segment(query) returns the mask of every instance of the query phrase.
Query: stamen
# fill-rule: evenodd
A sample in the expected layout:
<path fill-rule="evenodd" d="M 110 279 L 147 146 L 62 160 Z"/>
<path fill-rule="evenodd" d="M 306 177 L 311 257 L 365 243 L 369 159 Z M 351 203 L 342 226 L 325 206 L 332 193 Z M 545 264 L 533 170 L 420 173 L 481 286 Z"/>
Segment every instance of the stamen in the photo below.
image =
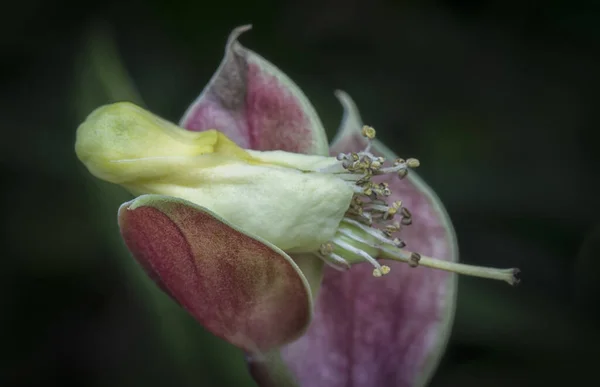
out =
<path fill-rule="evenodd" d="M 354 184 L 352 185 L 359 185 L 363 182 L 360 181 L 366 177 L 363 175 L 348 173 L 344 173 L 342 174 L 336 174 L 336 177 L 338 177 L 345 181 L 352 183 Z"/>
<path fill-rule="evenodd" d="M 372 181 L 372 176 L 386 174 L 396 174 L 409 168 L 418 166 L 417 159 L 398 160 L 390 167 L 384 167 L 385 158 L 374 155 L 370 152 L 373 140 L 376 135 L 375 129 L 369 126 L 363 126 L 361 133 L 367 141 L 367 145 L 364 150 L 357 152 L 341 153 L 336 157 L 339 162 L 338 167 L 332 167 L 321 170 L 325 172 L 334 173 L 353 186 L 354 196 L 343 220 L 346 224 L 356 227 L 367 235 L 373 237 L 375 241 L 383 245 L 393 247 L 404 247 L 405 243 L 397 238 L 392 238 L 392 234 L 400 230 L 400 223 L 387 224 L 399 213 L 402 217 L 400 222 L 409 223 L 406 219 L 411 219 L 409 212 L 402 207 L 402 201 L 394 201 L 389 205 L 384 199 L 392 194 L 387 182 L 377 183 Z M 357 256 L 370 263 L 375 267 L 373 275 L 380 276 L 389 272 L 389 267 L 380 264 L 371 255 L 357 247 L 338 238 L 334 238 L 333 243 L 347 253 Z M 342 227 L 337 232 L 357 243 L 373 249 L 380 248 L 350 230 Z M 321 255 L 326 261 L 330 260 L 338 264 L 336 257 L 343 258 L 344 254 L 334 257 L 333 251 L 321 251 Z M 381 230 L 371 227 L 373 222 L 380 223 L 383 229 Z"/>
<path fill-rule="evenodd" d="M 373 223 L 373 218 L 370 212 L 363 211 L 359 213 L 347 212 L 345 217 L 355 219 L 363 224 L 367 226 L 371 226 Z"/>
<path fill-rule="evenodd" d="M 345 259 L 338 255 L 334 253 L 330 253 L 327 257 L 323 257 L 326 264 L 327 264 L 331 267 L 339 271 L 344 271 L 349 269 L 350 265 Z"/>
<path fill-rule="evenodd" d="M 320 246 L 319 253 L 320 254 L 324 256 L 331 255 L 329 254 L 333 253 L 334 248 L 332 243 L 328 242 L 329 243 L 325 243 Z"/>
<path fill-rule="evenodd" d="M 333 164 L 323 168 L 317 169 L 316 172 L 334 174 L 348 174 L 348 170 L 344 167 L 342 163 L 335 163 Z M 339 157 L 338 155 L 338 159 L 339 161 Z"/>
<path fill-rule="evenodd" d="M 352 254 L 358 255 L 368 262 L 372 264 L 375 268 L 373 271 L 373 276 L 379 277 L 390 272 L 390 268 L 384 265 L 380 265 L 378 261 L 366 252 L 355 247 L 350 244 L 343 241 L 338 238 L 334 238 L 333 243 L 344 250 Z"/>
<path fill-rule="evenodd" d="M 382 218 L 387 221 L 392 219 L 401 207 L 402 203 L 401 201 L 395 201 L 389 206 L 383 202 L 383 204 L 376 203 L 372 201 L 363 205 L 363 208 L 372 210 L 376 211 L 379 216 L 380 214 Z"/>
<path fill-rule="evenodd" d="M 385 199 L 392 194 L 387 183 L 376 183 L 372 181 L 373 176 L 388 174 L 396 175 L 401 179 L 407 176 L 409 169 L 418 167 L 420 163 L 417 158 L 396 159 L 391 166 L 384 166 L 385 158 L 373 155 L 370 151 L 376 133 L 374 128 L 365 125 L 360 132 L 368 142 L 366 148 L 360 152 L 342 153 L 337 156 L 339 163 L 320 171 L 335 174 L 352 186 L 354 196 L 348 209 L 332 242 L 323 245 L 318 254 L 330 265 L 341 270 L 349 268 L 351 264 L 361 260 L 368 262 L 374 266 L 373 275 L 378 277 L 388 273 L 390 268 L 379 263 L 376 259 L 388 259 L 407 263 L 412 267 L 423 266 L 468 275 L 503 280 L 511 284 L 517 284 L 518 269 L 498 269 L 467 265 L 423 256 L 418 253 L 402 250 L 406 245 L 402 240 L 393 236 L 403 228 L 412 224 L 413 218 L 409 210 L 403 206 L 400 200 L 388 204 Z M 394 221 L 394 216 L 400 216 L 400 221 Z M 377 224 L 378 228 L 372 227 L 373 222 Z"/>
<path fill-rule="evenodd" d="M 369 203 L 366 203 L 363 208 L 367 208 L 369 209 L 376 210 L 383 213 L 387 212 L 390 207 L 387 206 L 382 204 L 373 204 L 373 202 Z"/>
<path fill-rule="evenodd" d="M 338 231 L 339 234 L 344 235 L 360 243 L 367 245 L 371 245 L 368 241 L 349 230 L 345 228 L 339 228 Z M 376 246 L 371 246 L 374 247 Z"/>
<path fill-rule="evenodd" d="M 388 174 L 397 173 L 400 178 L 405 177 L 408 173 L 408 168 L 417 168 L 420 164 L 419 160 L 414 158 L 409 158 L 408 160 L 400 159 L 396 159 L 392 167 L 381 168 L 375 173 L 380 174 Z"/>
<path fill-rule="evenodd" d="M 350 269 L 350 263 L 340 256 L 334 253 L 334 246 L 330 241 L 321 245 L 317 254 L 324 262 L 336 270 L 343 271 Z"/>
<path fill-rule="evenodd" d="M 394 240 L 390 240 L 382 231 L 365 225 L 352 219 L 346 217 L 342 219 L 342 222 L 355 226 L 369 235 L 374 237 L 379 241 L 385 244 L 391 244 L 396 247 L 404 247 L 405 243 L 396 238 Z M 352 238 L 358 238 L 353 233 Z M 342 230 L 340 227 L 339 231 L 342 232 Z"/>
<path fill-rule="evenodd" d="M 376 132 L 374 128 L 364 125 L 361 130 L 361 134 L 368 139 L 371 140 L 375 138 Z M 372 143 L 370 140 L 365 150 L 366 153 L 370 150 Z"/>

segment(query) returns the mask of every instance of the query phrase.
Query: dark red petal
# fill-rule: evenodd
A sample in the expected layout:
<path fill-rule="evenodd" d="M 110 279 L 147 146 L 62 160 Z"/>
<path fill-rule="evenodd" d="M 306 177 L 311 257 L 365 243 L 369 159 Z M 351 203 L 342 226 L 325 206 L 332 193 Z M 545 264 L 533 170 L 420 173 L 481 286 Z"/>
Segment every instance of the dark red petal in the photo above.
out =
<path fill-rule="evenodd" d="M 144 195 L 121 206 L 119 213 L 119 223 L 124 241 L 133 255 L 156 282 L 210 332 L 249 352 L 257 353 L 281 346 L 302 334 L 310 320 L 312 303 L 308 284 L 295 263 L 285 253 L 254 238 L 228 224 L 209 211 L 184 200 L 156 195 Z"/>
<path fill-rule="evenodd" d="M 315 110 L 299 87 L 279 69 L 255 53 L 243 47 L 237 40 L 242 33 L 250 29 L 250 26 L 241 26 L 232 31 L 228 40 L 223 61 L 211 80 L 198 98 L 188 109 L 179 125 L 193 131 L 215 129 L 221 131 L 243 148 L 258 150 L 281 150 L 298 153 L 327 155 L 328 149 L 326 134 Z"/>
<path fill-rule="evenodd" d="M 341 273 L 330 268 L 325 269 L 324 278 L 316 304 L 315 316 L 306 334 L 297 341 L 281 349 L 283 358 L 303 386 L 320 387 L 364 386 L 395 387 L 421 386 L 428 381 L 439 360 L 448 337 L 454 311 L 456 288 L 456 276 L 445 272 L 421 267 L 415 268 L 396 262 L 386 262 L 391 268 L 391 273 L 381 278 L 372 277 L 372 267 L 367 264 L 356 265 L 347 272 Z M 439 259 L 458 260 L 458 254 L 455 235 L 442 204 L 428 186 L 411 171 L 409 178 L 389 184 L 395 195 L 390 200 L 401 199 L 413 214 L 413 225 L 403 229 L 399 236 L 407 243 L 407 248 Z M 352 102 L 345 94 L 340 94 L 346 110 L 340 136 L 331 149 L 332 154 L 363 149 L 365 143 L 359 132 L 362 123 Z M 372 152 L 391 157 L 378 143 Z"/>

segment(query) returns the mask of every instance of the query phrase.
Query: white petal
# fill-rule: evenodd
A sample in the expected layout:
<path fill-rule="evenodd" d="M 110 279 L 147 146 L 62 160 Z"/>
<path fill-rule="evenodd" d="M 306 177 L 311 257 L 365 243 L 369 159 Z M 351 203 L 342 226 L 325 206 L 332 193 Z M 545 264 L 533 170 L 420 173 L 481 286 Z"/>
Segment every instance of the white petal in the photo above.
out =
<path fill-rule="evenodd" d="M 320 245 L 332 239 L 341 220 L 349 206 L 353 193 L 352 188 L 344 181 L 330 174 L 318 173 L 306 173 L 285 167 L 254 165 L 241 162 L 232 162 L 208 168 L 203 168 L 189 171 L 194 176 L 187 176 L 186 185 L 180 185 L 167 182 L 136 183 L 135 187 L 126 187 L 133 192 L 153 193 L 178 197 L 188 200 L 209 209 L 233 224 L 266 240 L 283 250 L 290 252 L 307 252 L 316 251 Z"/>

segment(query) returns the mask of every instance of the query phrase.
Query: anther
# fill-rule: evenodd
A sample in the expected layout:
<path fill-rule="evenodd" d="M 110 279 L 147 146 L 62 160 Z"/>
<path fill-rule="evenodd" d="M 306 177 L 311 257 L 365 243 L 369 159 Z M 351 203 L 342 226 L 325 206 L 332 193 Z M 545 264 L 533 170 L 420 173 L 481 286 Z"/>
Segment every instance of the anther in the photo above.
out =
<path fill-rule="evenodd" d="M 394 238 L 392 241 L 395 247 L 399 248 L 403 248 L 406 247 L 406 243 L 403 241 L 397 238 Z"/>
<path fill-rule="evenodd" d="M 354 196 L 352 199 L 351 204 L 358 207 L 362 207 L 363 206 L 363 202 L 361 198 L 357 196 Z"/>
<path fill-rule="evenodd" d="M 327 243 L 322 244 L 319 249 L 319 253 L 322 255 L 326 256 L 332 253 L 334 249 L 333 245 L 331 242 L 327 242 Z"/>
<path fill-rule="evenodd" d="M 358 185 L 363 185 L 369 183 L 370 180 L 372 176 L 370 172 L 368 171 L 355 183 Z"/>
<path fill-rule="evenodd" d="M 389 196 L 391 193 L 387 184 L 388 183 L 384 183 L 376 184 L 370 183 L 370 187 L 372 191 L 373 192 L 378 195 L 383 196 Z"/>
<path fill-rule="evenodd" d="M 415 168 L 419 167 L 420 163 L 418 159 L 414 158 L 410 158 L 406 161 L 406 165 L 411 168 Z"/>
<path fill-rule="evenodd" d="M 385 214 L 384 215 L 384 220 L 388 220 L 392 219 L 397 212 L 398 210 L 401 206 L 402 202 L 400 201 L 394 201 L 391 206 L 389 206 Z"/>
<path fill-rule="evenodd" d="M 407 208 L 403 207 L 402 206 L 401 213 L 402 218 L 401 220 L 401 224 L 407 226 L 412 224 L 412 216 L 410 212 Z"/>
<path fill-rule="evenodd" d="M 408 218 L 412 217 L 411 213 L 410 212 L 406 207 L 402 207 L 401 211 L 401 215 Z"/>
<path fill-rule="evenodd" d="M 380 269 L 377 269 L 377 268 L 373 270 L 373 276 L 376 277 L 381 277 L 381 276 L 389 273 L 391 269 L 387 266 L 386 265 L 382 265 Z"/>
<path fill-rule="evenodd" d="M 421 258 L 421 256 L 419 253 L 413 252 L 412 252 L 409 259 L 408 263 L 410 267 L 417 267 Z"/>
<path fill-rule="evenodd" d="M 383 182 L 378 185 L 378 190 L 381 195 L 385 196 L 389 196 L 391 195 L 391 191 L 389 188 L 389 187 L 388 183 L 384 182 Z"/>
<path fill-rule="evenodd" d="M 365 125 L 364 125 L 361 130 L 361 134 L 365 137 L 371 140 L 375 138 L 376 133 L 375 129 L 369 126 Z"/>
<path fill-rule="evenodd" d="M 383 231 L 388 237 L 391 237 L 392 234 L 399 231 L 400 229 L 400 223 L 396 221 L 394 223 L 386 225 Z"/>

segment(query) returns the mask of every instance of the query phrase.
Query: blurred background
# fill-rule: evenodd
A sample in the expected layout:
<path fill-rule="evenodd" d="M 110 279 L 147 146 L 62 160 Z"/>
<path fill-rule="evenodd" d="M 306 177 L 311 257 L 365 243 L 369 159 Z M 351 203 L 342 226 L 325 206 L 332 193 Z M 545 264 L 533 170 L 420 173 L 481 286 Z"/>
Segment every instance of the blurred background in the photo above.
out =
<path fill-rule="evenodd" d="M 76 160 L 73 150 L 75 129 L 89 112 L 103 103 L 126 99 L 145 103 L 149 109 L 176 123 L 220 63 L 227 35 L 234 26 L 250 23 L 255 27 L 240 40 L 285 71 L 309 95 L 332 138 L 343 112 L 332 92 L 343 88 L 357 101 L 365 122 L 377 128 L 379 137 L 397 152 L 417 156 L 423 162 L 419 171 L 443 200 L 455 224 L 464 263 L 522 268 L 523 283 L 517 288 L 490 281 L 461 277 L 455 326 L 449 347 L 431 386 L 523 386 L 581 382 L 594 377 L 600 354 L 600 280 L 600 229 L 597 193 L 592 188 L 600 167 L 598 124 L 600 4 L 589 0 L 520 1 L 514 0 L 462 1 L 322 0 L 238 1 L 217 2 L 157 0 L 86 2 L 28 0 L 15 2 L 0 14 L 1 73 L 0 94 L 3 266 L 0 272 L 0 386 L 252 386 L 240 352 L 208 334 L 156 288 L 139 270 L 119 240 L 115 214 L 119 204 L 130 198 L 124 190 L 92 178 Z"/>

